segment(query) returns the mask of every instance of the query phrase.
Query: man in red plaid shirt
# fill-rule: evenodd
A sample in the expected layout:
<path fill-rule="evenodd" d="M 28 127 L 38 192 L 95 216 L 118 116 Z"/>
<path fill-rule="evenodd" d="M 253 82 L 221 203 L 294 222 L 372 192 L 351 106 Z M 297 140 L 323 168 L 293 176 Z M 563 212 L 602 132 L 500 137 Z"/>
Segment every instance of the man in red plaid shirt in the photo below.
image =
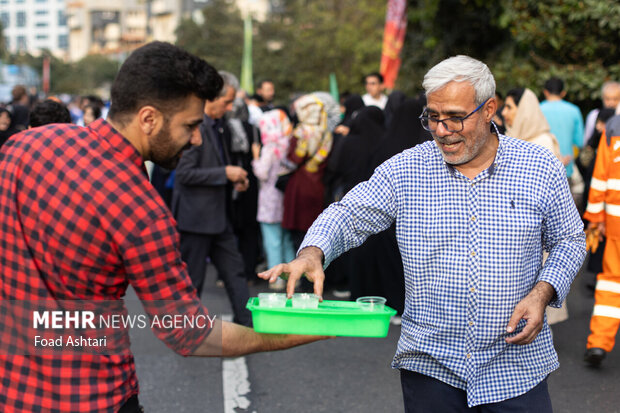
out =
<path fill-rule="evenodd" d="M 222 80 L 215 69 L 202 60 L 170 44 L 154 42 L 135 51 L 123 64 L 112 87 L 112 104 L 107 121 L 100 119 L 85 128 L 72 125 L 48 125 L 15 135 L 4 145 L 0 154 L 0 291 L 2 302 L 80 301 L 121 300 L 130 283 L 149 312 L 149 302 L 182 302 L 185 314 L 204 316 L 208 313 L 197 297 L 180 254 L 175 222 L 163 201 L 149 182 L 143 164 L 146 159 L 167 168 L 174 168 L 185 148 L 202 143 L 198 128 L 202 120 L 204 101 L 216 97 L 222 86 Z M 128 349 L 112 354 L 81 353 L 35 354 L 20 348 L 18 340 L 6 334 L 20 321 L 3 313 L 2 338 L 10 341 L 0 356 L 0 412 L 137 412 L 141 410 L 137 400 L 138 386 L 133 357 Z M 217 339 L 210 329 L 154 328 L 155 334 L 177 353 L 188 356 L 234 356 L 252 352 L 281 349 L 313 341 L 319 337 L 261 335 L 246 327 L 226 322 L 220 324 Z"/>

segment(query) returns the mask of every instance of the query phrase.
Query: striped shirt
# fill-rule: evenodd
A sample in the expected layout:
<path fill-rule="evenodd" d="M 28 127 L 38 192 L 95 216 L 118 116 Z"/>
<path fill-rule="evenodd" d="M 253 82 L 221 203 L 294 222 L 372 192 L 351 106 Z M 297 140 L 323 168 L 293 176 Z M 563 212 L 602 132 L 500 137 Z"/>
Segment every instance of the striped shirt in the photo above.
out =
<path fill-rule="evenodd" d="M 398 243 L 404 265 L 406 298 L 401 334 L 392 367 L 422 373 L 466 391 L 469 406 L 498 402 L 526 393 L 559 366 L 548 323 L 529 345 L 513 345 L 505 342 L 507 325 L 515 305 L 528 294 L 537 282 L 546 281 L 554 287 L 556 294 L 550 305 L 559 307 L 568 294 L 569 288 L 585 257 L 585 239 L 582 222 L 570 194 L 564 168 L 547 149 L 517 139 L 499 135 L 499 145 L 494 163 L 472 180 L 445 163 L 435 143 L 430 141 L 398 154 L 377 168 L 373 176 L 350 191 L 342 200 L 326 209 L 309 230 L 301 247 L 316 246 L 324 252 L 326 265 L 342 253 L 361 244 L 369 235 L 387 229 L 395 220 Z M 542 249 L 551 253 L 542 267 Z M 513 334 L 520 332 L 526 323 L 522 320 Z"/>

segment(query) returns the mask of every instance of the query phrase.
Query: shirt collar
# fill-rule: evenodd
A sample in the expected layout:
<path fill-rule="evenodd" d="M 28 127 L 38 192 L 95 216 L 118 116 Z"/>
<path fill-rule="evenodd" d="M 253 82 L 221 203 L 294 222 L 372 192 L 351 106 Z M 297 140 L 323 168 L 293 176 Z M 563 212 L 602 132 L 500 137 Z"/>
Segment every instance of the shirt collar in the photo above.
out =
<path fill-rule="evenodd" d="M 505 141 L 506 136 L 499 133 L 498 129 L 494 122 L 491 122 L 491 126 L 492 133 L 498 137 L 498 146 L 495 158 L 491 166 L 484 171 L 480 173 L 476 179 L 476 181 L 484 178 L 492 176 L 497 170 L 500 165 L 506 158 L 505 151 L 506 144 Z M 439 155 L 447 169 L 451 174 L 454 177 L 457 171 L 452 165 L 446 163 L 439 152 Z M 436 149 L 439 151 L 439 148 Z"/>
<path fill-rule="evenodd" d="M 112 150 L 118 153 L 123 157 L 128 159 L 138 167 L 145 171 L 144 160 L 136 148 L 109 123 L 105 119 L 100 118 L 90 124 L 88 128 L 101 139 L 108 142 Z"/>

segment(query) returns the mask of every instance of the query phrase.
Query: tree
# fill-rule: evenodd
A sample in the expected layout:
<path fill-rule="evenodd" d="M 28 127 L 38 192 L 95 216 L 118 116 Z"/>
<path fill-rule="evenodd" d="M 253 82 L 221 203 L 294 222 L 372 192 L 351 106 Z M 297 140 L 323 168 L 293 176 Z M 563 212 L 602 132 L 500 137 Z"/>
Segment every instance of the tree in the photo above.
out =
<path fill-rule="evenodd" d="M 348 90 L 359 93 L 363 91 L 362 78 L 364 74 L 379 70 L 386 5 L 384 0 L 292 0 L 279 2 L 279 12 L 271 15 L 267 22 L 259 26 L 259 32 L 255 39 L 254 67 L 257 79 L 270 78 L 274 80 L 278 88 L 279 98 L 286 98 L 291 92 L 305 92 L 328 89 L 330 71 L 336 73 L 340 91 Z"/>
<path fill-rule="evenodd" d="M 616 2 L 603 2 L 596 0 L 549 0 L 542 2 L 531 0 L 511 0 L 504 3 L 505 12 L 501 18 L 502 24 L 510 30 L 514 44 L 514 57 L 525 63 L 520 69 L 504 62 L 501 67 L 502 73 L 509 77 L 516 77 L 520 86 L 530 86 L 535 90 L 540 90 L 542 84 L 549 76 L 558 76 L 564 79 L 568 87 L 570 98 L 588 104 L 600 96 L 600 87 L 604 81 L 611 79 L 620 79 L 620 4 Z"/>
<path fill-rule="evenodd" d="M 200 24 L 190 19 L 184 19 L 176 30 L 177 40 L 177 45 L 194 54 L 203 58 L 219 70 L 226 70 L 238 76 L 240 72 L 243 43 L 243 22 L 239 11 L 232 1 L 226 0 L 211 0 L 203 10 L 204 22 Z"/>

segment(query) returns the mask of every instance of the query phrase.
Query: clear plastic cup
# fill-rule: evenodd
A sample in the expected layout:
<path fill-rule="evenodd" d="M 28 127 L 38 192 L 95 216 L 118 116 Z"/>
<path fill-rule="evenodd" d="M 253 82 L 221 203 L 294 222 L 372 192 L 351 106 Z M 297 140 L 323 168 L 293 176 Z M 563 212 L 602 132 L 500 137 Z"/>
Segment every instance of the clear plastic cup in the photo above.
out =
<path fill-rule="evenodd" d="M 319 298 L 317 295 L 308 293 L 294 293 L 292 299 L 292 308 L 311 309 L 318 309 Z"/>
<path fill-rule="evenodd" d="M 385 306 L 386 298 L 381 297 L 377 296 L 367 296 L 363 297 L 359 297 L 356 301 L 361 309 L 367 311 L 383 311 Z"/>
<path fill-rule="evenodd" d="M 286 307 L 287 297 L 285 293 L 258 293 L 259 303 L 259 307 L 268 308 L 282 308 Z"/>

